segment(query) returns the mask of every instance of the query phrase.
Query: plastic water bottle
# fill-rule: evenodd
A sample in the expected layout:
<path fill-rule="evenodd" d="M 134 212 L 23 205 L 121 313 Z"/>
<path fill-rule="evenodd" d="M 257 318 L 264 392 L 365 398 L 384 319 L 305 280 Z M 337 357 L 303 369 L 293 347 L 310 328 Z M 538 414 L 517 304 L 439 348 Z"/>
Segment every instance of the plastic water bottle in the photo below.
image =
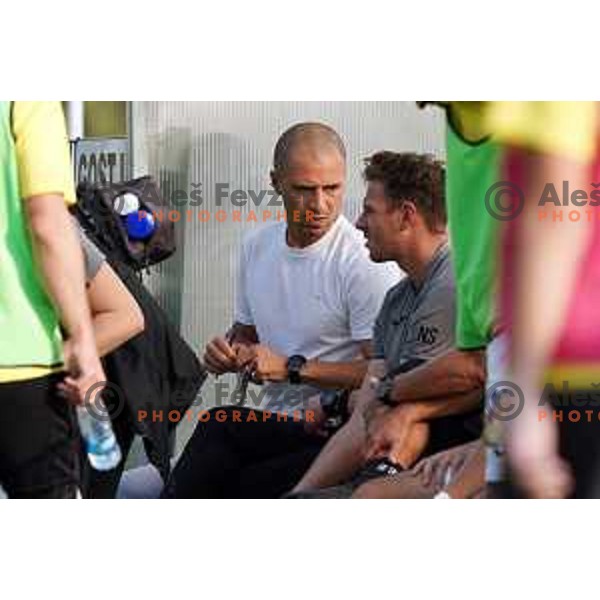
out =
<path fill-rule="evenodd" d="M 140 203 L 138 199 L 134 194 L 130 193 L 126 193 L 121 195 L 114 199 L 113 206 L 114 209 L 119 215 L 124 217 L 130 214 L 138 211 L 140 207 Z"/>
<path fill-rule="evenodd" d="M 116 467 L 122 459 L 122 454 L 114 433 L 108 413 L 104 404 L 101 400 L 96 402 L 93 411 L 90 407 L 82 406 L 77 407 L 77 413 L 80 430 L 85 446 L 89 461 L 93 468 L 99 471 L 108 471 Z"/>

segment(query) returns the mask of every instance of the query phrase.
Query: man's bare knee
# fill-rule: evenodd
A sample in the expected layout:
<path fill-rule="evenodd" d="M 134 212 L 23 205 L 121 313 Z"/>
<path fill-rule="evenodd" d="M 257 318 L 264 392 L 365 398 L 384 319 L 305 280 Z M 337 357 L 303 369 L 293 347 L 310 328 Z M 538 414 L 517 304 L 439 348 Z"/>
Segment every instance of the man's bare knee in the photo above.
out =
<path fill-rule="evenodd" d="M 352 496 L 353 499 L 425 499 L 432 498 L 435 493 L 434 489 L 424 485 L 420 478 L 415 476 L 410 472 L 404 472 L 394 476 L 376 479 L 368 482 L 359 487 Z"/>
<path fill-rule="evenodd" d="M 361 485 L 352 495 L 352 499 L 380 499 L 386 497 L 384 493 L 387 487 L 384 478 L 373 480 Z"/>

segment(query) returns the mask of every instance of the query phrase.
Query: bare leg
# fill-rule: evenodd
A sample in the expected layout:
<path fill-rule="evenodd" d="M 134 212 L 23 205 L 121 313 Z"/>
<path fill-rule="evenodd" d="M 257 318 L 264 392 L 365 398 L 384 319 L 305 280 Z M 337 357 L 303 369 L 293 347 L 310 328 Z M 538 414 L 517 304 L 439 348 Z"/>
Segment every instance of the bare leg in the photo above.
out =
<path fill-rule="evenodd" d="M 360 486 L 355 492 L 352 497 L 354 499 L 426 499 L 431 498 L 435 495 L 436 491 L 434 487 L 425 485 L 421 477 L 415 475 L 410 472 L 404 472 L 396 475 L 372 480 Z"/>
<path fill-rule="evenodd" d="M 328 442 L 301 480 L 294 489 L 293 493 L 338 485 L 352 477 L 364 465 L 367 439 L 363 418 L 359 411 L 355 411 L 350 419 Z"/>

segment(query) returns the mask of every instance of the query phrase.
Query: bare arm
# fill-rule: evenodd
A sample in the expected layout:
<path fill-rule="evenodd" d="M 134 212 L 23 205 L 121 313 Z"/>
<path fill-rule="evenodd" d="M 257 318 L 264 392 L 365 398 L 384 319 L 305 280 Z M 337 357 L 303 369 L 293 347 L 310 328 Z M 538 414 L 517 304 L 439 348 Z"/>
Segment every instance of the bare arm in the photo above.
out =
<path fill-rule="evenodd" d="M 90 313 L 85 292 L 83 258 L 80 243 L 61 195 L 49 194 L 31 197 L 25 200 L 26 211 L 31 237 L 34 255 L 48 294 L 59 314 L 61 322 L 67 333 L 68 338 L 65 344 L 65 367 L 70 376 L 65 380 L 70 388 L 64 390 L 75 403 L 83 402 L 90 388 L 94 387 L 99 391 L 105 376 L 96 350 Z"/>
<path fill-rule="evenodd" d="M 513 302 L 512 345 L 511 360 L 514 380 L 522 389 L 525 399 L 524 411 L 508 426 L 508 452 L 516 479 L 528 494 L 535 497 L 564 497 L 572 484 L 569 469 L 558 453 L 558 432 L 556 423 L 537 421 L 536 416 L 536 405 L 540 397 L 544 372 L 563 326 L 569 302 L 574 292 L 578 270 L 575 266 L 580 264 L 592 232 L 591 224 L 582 218 L 579 222 L 570 221 L 568 215 L 571 207 L 556 207 L 554 213 L 562 213 L 562 221 L 537 220 L 537 202 L 546 183 L 553 183 L 556 189 L 561 189 L 562 181 L 568 181 L 572 189 L 586 189 L 589 184 L 589 170 L 586 164 L 557 157 L 522 153 L 523 168 L 527 175 L 524 188 L 525 207 L 517 222 L 517 242 L 522 250 L 507 267 L 515 274 Z"/>
<path fill-rule="evenodd" d="M 79 240 L 61 195 L 44 195 L 30 198 L 25 201 L 27 215 L 36 262 L 42 275 L 47 292 L 59 313 L 61 322 L 70 337 L 92 337 L 91 319 L 86 297 L 83 256 Z"/>
<path fill-rule="evenodd" d="M 399 403 L 427 400 L 442 400 L 454 395 L 476 390 L 481 390 L 485 383 L 485 351 L 469 351 L 451 350 L 446 353 L 408 372 L 397 376 L 394 380 L 394 387 L 391 396 L 392 401 Z"/>
<path fill-rule="evenodd" d="M 92 317 L 92 323 L 99 356 L 105 356 L 139 333 L 144 330 L 144 316 L 135 299 L 110 266 L 106 261 L 91 282 L 88 288 L 88 296 Z"/>
<path fill-rule="evenodd" d="M 367 459 L 386 457 L 405 468 L 409 467 L 417 461 L 425 449 L 429 436 L 429 422 L 443 417 L 464 414 L 481 406 L 482 390 L 474 390 L 468 392 L 426 401 L 403 403 L 392 409 L 382 407 L 380 402 L 373 400 L 374 409 L 364 411 L 367 430 Z"/>
<path fill-rule="evenodd" d="M 360 341 L 360 356 L 353 361 L 339 362 L 328 362 L 316 360 L 309 360 L 300 372 L 301 382 L 325 389 L 359 389 L 364 379 L 372 352 L 372 345 L 370 340 Z M 253 363 L 254 373 L 258 380 L 263 381 L 283 382 L 288 379 L 287 361 L 289 357 L 280 355 L 263 345 L 256 345 L 240 355 L 243 363 Z"/>
<path fill-rule="evenodd" d="M 369 361 L 372 357 L 373 353 L 372 341 L 368 340 L 360 343 L 360 357 L 353 361 L 345 362 L 325 362 L 313 360 L 309 360 L 301 372 L 301 376 L 303 383 L 311 384 L 322 388 L 335 389 L 339 388 L 344 389 L 356 389 L 360 388 L 367 372 Z"/>
<path fill-rule="evenodd" d="M 448 416 L 464 414 L 482 407 L 483 395 L 483 389 L 476 389 L 474 390 L 465 392 L 438 399 L 435 401 L 428 400 L 412 403 L 415 411 L 415 419 L 419 421 L 426 421 Z"/>
<path fill-rule="evenodd" d="M 528 390 L 538 386 L 551 353 L 563 326 L 568 304 L 572 297 L 578 273 L 574 265 L 579 264 L 590 238 L 592 227 L 584 218 L 577 222 L 570 221 L 568 215 L 572 207 L 555 207 L 554 213 L 562 213 L 562 221 L 537 219 L 538 201 L 547 183 L 554 183 L 555 189 L 560 190 L 564 179 L 572 189 L 587 189 L 589 185 L 589 167 L 584 163 L 548 156 L 523 153 L 519 155 L 523 163 L 523 168 L 528 174 L 524 195 L 525 207 L 517 222 L 518 232 L 518 244 L 524 250 L 514 255 L 514 263 L 508 266 L 515 274 L 512 352 L 513 369 L 518 381 Z"/>

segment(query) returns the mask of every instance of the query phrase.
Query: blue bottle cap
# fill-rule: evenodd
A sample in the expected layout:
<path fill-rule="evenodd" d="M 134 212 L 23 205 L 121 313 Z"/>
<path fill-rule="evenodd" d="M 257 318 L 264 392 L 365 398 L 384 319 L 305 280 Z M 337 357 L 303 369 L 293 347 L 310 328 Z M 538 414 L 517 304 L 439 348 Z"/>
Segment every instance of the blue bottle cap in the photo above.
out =
<path fill-rule="evenodd" d="M 151 237 L 155 229 L 155 222 L 154 218 L 151 214 L 144 211 L 139 211 L 126 215 L 125 222 L 128 237 L 134 240 L 145 240 Z"/>

